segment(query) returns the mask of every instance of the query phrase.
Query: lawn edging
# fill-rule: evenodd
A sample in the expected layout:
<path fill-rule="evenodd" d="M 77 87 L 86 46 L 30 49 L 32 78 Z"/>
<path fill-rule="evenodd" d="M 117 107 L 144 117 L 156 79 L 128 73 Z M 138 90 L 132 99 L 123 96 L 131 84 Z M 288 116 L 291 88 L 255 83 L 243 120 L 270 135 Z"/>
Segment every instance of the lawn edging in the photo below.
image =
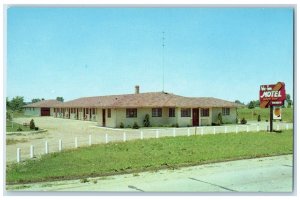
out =
<path fill-rule="evenodd" d="M 43 133 L 49 131 L 46 129 L 40 129 L 37 131 L 24 131 L 10 132 L 6 132 L 6 135 L 25 135 L 34 134 Z"/>

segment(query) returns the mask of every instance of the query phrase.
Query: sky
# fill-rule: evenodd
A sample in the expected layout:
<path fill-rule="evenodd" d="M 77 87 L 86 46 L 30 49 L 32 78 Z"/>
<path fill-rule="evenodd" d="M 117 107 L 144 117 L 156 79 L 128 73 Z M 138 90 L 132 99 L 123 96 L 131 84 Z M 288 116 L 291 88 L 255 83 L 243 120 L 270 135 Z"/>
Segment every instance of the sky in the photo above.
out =
<path fill-rule="evenodd" d="M 16 96 L 23 96 L 26 102 L 30 102 L 34 98 L 54 99 L 58 96 L 62 96 L 66 101 L 81 97 L 134 93 L 134 85 L 140 85 L 140 92 L 157 92 L 163 90 L 163 73 L 164 75 L 164 91 L 184 96 L 197 97 L 215 97 L 231 101 L 238 100 L 247 103 L 252 100 L 258 100 L 259 86 L 265 84 L 274 84 L 281 81 L 286 83 L 286 93 L 293 95 L 293 8 L 94 8 L 71 8 L 11 7 L 7 9 L 6 90 L 6 96 L 10 99 Z M 165 36 L 165 46 L 163 51 L 162 44 L 162 31 Z"/>

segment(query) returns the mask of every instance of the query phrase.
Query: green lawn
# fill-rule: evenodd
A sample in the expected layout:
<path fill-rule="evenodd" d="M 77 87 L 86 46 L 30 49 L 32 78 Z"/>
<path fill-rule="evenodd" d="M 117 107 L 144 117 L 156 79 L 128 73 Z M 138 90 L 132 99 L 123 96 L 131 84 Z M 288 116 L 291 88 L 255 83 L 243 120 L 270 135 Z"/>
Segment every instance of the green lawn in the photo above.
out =
<path fill-rule="evenodd" d="M 95 176 L 102 176 L 114 174 L 129 173 L 136 173 L 142 171 L 156 170 L 164 168 L 168 168 L 172 169 L 183 166 L 196 165 L 212 162 L 248 158 L 252 158 L 293 153 L 293 130 L 288 130 L 281 133 L 256 132 L 209 135 L 170 137 L 155 139 L 129 141 L 124 143 L 117 143 L 103 144 L 71 150 L 67 150 L 60 153 L 54 153 L 43 156 L 37 160 L 28 160 L 22 163 L 14 163 L 7 166 L 6 180 L 8 184 L 56 180 L 80 178 Z"/>
<path fill-rule="evenodd" d="M 258 107 L 257 107 L 253 109 L 243 108 L 239 108 L 238 111 L 238 118 L 241 119 L 244 117 L 247 121 L 252 120 L 257 120 L 257 118 L 259 114 L 261 115 L 261 119 L 262 121 L 269 120 L 269 115 L 270 109 L 268 108 L 263 109 Z M 282 120 L 288 122 L 293 122 L 293 108 L 282 108 Z"/>
<path fill-rule="evenodd" d="M 16 130 L 20 127 L 23 131 L 30 131 L 30 130 L 29 126 L 24 126 L 21 124 L 20 124 L 13 122 L 8 122 L 7 120 L 6 125 L 6 132 L 18 132 L 22 133 L 22 131 L 18 131 Z"/>

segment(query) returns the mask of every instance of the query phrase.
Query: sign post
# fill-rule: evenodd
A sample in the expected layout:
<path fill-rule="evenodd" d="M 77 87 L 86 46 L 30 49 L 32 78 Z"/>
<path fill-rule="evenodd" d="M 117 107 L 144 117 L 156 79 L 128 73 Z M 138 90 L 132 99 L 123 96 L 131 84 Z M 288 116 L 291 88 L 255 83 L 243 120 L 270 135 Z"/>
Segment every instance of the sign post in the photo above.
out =
<path fill-rule="evenodd" d="M 270 132 L 274 131 L 273 130 L 273 106 L 270 106 Z"/>
<path fill-rule="evenodd" d="M 283 105 L 286 98 L 285 85 L 283 82 L 278 82 L 277 84 L 263 85 L 260 86 L 259 98 L 260 100 L 260 107 L 262 108 L 266 108 L 270 107 L 270 132 L 274 131 L 273 130 L 273 106 L 281 106 Z"/>

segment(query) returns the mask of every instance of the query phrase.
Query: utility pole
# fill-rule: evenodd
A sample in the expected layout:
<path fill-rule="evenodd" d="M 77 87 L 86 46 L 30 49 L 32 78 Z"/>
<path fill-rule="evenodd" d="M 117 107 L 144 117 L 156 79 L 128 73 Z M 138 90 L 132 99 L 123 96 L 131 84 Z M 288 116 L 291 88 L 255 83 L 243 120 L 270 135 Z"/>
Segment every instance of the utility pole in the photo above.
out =
<path fill-rule="evenodd" d="M 164 54 L 165 40 L 164 33 L 166 32 L 162 32 L 163 36 L 162 37 L 162 63 L 163 75 L 162 79 L 163 77 L 163 90 L 162 90 L 164 93 Z"/>

